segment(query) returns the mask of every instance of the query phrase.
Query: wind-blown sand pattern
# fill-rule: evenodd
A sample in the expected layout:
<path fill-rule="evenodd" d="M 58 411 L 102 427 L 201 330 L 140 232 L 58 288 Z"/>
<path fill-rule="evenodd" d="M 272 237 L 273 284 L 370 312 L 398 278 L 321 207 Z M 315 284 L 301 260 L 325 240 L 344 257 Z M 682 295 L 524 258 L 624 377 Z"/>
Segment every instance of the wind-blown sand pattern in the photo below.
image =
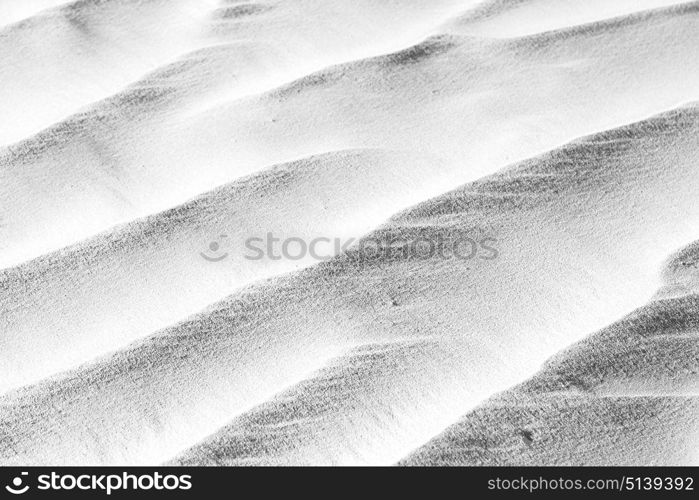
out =
<path fill-rule="evenodd" d="M 34 0 L 26 3 L 0 0 L 0 143 L 0 465 L 699 465 L 699 66 L 699 2 L 571 0 L 273 0 L 254 2 L 207 0 Z M 269 233 L 280 239 L 358 238 L 349 248 L 332 248 L 327 258 L 247 258 L 243 241 Z M 467 258 L 407 255 L 405 246 L 419 239 L 442 251 L 453 241 L 475 241 L 480 250 Z"/>
<path fill-rule="evenodd" d="M 667 266 L 665 286 L 652 302 L 553 358 L 540 373 L 525 383 L 490 400 L 407 458 L 404 464 L 497 465 L 537 465 L 553 463 L 569 465 L 623 465 L 696 464 L 699 454 L 696 444 L 699 433 L 696 422 L 699 411 L 699 347 L 697 340 L 699 301 L 699 245 L 694 244 L 678 254 Z"/>

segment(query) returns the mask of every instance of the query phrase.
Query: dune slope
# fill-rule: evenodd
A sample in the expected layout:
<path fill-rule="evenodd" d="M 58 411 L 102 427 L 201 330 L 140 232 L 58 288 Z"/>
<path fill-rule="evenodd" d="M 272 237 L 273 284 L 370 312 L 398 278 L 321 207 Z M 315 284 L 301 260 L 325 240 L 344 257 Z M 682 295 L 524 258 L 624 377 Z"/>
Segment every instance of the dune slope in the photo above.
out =
<path fill-rule="evenodd" d="M 403 460 L 402 465 L 640 465 L 699 465 L 699 314 L 699 243 L 684 249 L 672 258 L 665 269 L 664 287 L 652 302 L 556 356 L 532 379 L 488 401 Z"/>
<path fill-rule="evenodd" d="M 150 463 L 167 460 L 241 414 L 243 429 L 251 422 L 264 433 L 268 409 L 254 407 L 270 400 L 273 428 L 262 442 L 247 434 L 243 438 L 261 444 L 227 448 L 217 460 L 288 464 L 303 456 L 313 463 L 392 463 L 417 448 L 487 397 L 531 375 L 548 356 L 646 302 L 660 283 L 657 272 L 666 257 L 695 236 L 699 213 L 693 196 L 698 187 L 695 172 L 699 122 L 699 109 L 693 104 L 626 127 L 588 137 L 422 204 L 395 217 L 369 237 L 390 249 L 374 259 L 369 248 L 358 248 L 327 263 L 249 287 L 197 315 L 100 360 L 47 381 L 5 394 L 1 401 L 3 438 L 11 443 L 2 456 L 3 463 Z M 423 235 L 437 241 L 440 234 L 445 242 L 472 240 L 497 246 L 498 257 L 485 253 L 462 259 L 435 255 L 429 258 L 406 258 L 396 237 L 412 240 Z M 332 411 L 334 398 L 356 398 L 356 418 Z M 307 407 L 330 415 L 303 417 Z M 324 419 L 342 421 L 344 426 L 324 425 Z M 115 431 L 107 435 L 95 432 L 104 425 Z M 243 432 L 233 419 L 232 435 Z M 375 375 L 358 378 L 357 371 Z M 74 431 L 91 438 L 76 439 Z"/>
<path fill-rule="evenodd" d="M 0 390 L 25 385 L 116 349 L 197 312 L 251 282 L 314 264 L 318 261 L 295 242 L 284 257 L 280 243 L 275 244 L 273 253 L 261 253 L 268 247 L 268 233 L 278 240 L 295 237 L 311 243 L 315 237 L 324 239 L 313 246 L 317 258 L 330 259 L 344 246 L 373 228 L 399 209 L 447 189 L 456 177 L 443 176 L 435 179 L 423 165 L 439 166 L 439 159 L 375 149 L 330 153 L 274 167 L 202 195 L 182 205 L 108 231 L 83 242 L 0 272 L 0 326 L 4 333 L 0 340 Z"/>
<path fill-rule="evenodd" d="M 699 174 L 699 0 L 0 0 L 0 353 L 0 465 L 699 465 Z"/>
<path fill-rule="evenodd" d="M 236 73 L 214 67 L 235 69 L 237 45 L 208 49 L 146 78 L 106 100 L 0 152 L 0 205 L 14 208 L 4 213 L 0 233 L 0 266 L 8 267 L 74 243 L 125 222 L 171 208 L 201 193 L 267 167 L 327 152 L 351 149 L 392 149 L 437 157 L 446 162 L 432 176 L 461 174 L 455 185 L 476 179 L 512 163 L 557 147 L 577 137 L 629 123 L 698 98 L 699 74 L 694 63 L 699 34 L 699 2 L 660 10 L 595 25 L 506 40 L 490 40 L 453 35 L 438 35 L 400 52 L 333 66 L 272 90 L 250 97 L 209 101 Z M 643 33 L 644 44 L 638 44 L 639 33 Z"/>
<path fill-rule="evenodd" d="M 84 106 L 118 92 L 147 73 L 181 59 L 187 61 L 198 51 L 230 45 L 228 65 L 235 62 L 234 70 L 219 69 L 231 81 L 226 94 L 229 98 L 281 84 L 328 65 L 392 51 L 411 45 L 430 33 L 431 29 L 474 1 L 438 0 L 427 3 L 414 0 L 394 0 L 390 2 L 321 0 L 268 0 L 257 2 L 202 0 L 81 0 L 59 2 L 54 0 L 9 0 L 0 3 L 0 64 L 13 70 L 0 73 L 0 113 L 5 119 L 0 125 L 0 145 L 16 142 L 74 113 Z"/>

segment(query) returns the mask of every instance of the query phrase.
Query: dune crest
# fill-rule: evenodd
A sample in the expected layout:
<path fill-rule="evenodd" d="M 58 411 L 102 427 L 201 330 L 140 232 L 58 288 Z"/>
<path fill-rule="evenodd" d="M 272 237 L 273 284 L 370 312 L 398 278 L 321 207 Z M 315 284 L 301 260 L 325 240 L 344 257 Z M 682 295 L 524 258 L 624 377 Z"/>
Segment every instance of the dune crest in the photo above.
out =
<path fill-rule="evenodd" d="M 329 65 L 383 53 L 410 45 L 430 33 L 431 29 L 453 15 L 465 2 L 458 0 L 434 0 L 428 3 L 412 0 L 399 0 L 388 3 L 365 0 L 349 2 L 334 0 L 269 0 L 238 5 L 216 0 L 111 0 L 107 1 L 81 0 L 60 2 L 48 0 L 10 0 L 0 4 L 0 22 L 13 19 L 2 16 L 3 6 L 17 22 L 0 27 L 0 63 L 14 71 L 0 73 L 0 112 L 6 119 L 0 126 L 0 145 L 11 144 L 52 125 L 98 100 L 108 97 L 160 67 L 190 57 L 192 53 L 229 44 L 234 71 L 237 84 L 228 90 L 229 97 L 280 84 Z M 33 12 L 32 4 L 49 8 Z M 8 3 L 25 5 L 21 9 Z"/>
<path fill-rule="evenodd" d="M 0 0 L 0 359 L 0 465 L 699 465 L 699 315 L 699 66 L 699 0 Z"/>
<path fill-rule="evenodd" d="M 699 265 L 698 242 L 677 253 L 664 268 L 664 289 L 673 291 L 672 298 L 665 293 L 624 318 L 553 357 L 532 379 L 489 400 L 403 460 L 400 465 L 639 465 L 699 465 L 699 345 L 696 331 L 699 327 L 699 277 L 696 270 Z"/>
<path fill-rule="evenodd" d="M 655 9 L 671 8 L 676 9 L 690 8 L 697 2 L 677 0 L 618 0 L 611 2 L 604 0 L 592 0 L 584 2 L 573 0 L 487 0 L 482 2 L 446 23 L 445 29 L 475 36 L 502 38 L 519 37 L 568 28 L 572 26 L 592 27 L 594 23 L 598 23 L 615 18 L 632 15 Z"/>
<path fill-rule="evenodd" d="M 565 36 L 558 32 L 522 39 L 498 41 L 450 35 L 432 37 L 406 50 L 331 67 L 269 91 L 203 108 L 191 107 L 198 95 L 224 88 L 231 77 L 225 70 L 211 78 L 212 65 L 195 58 L 153 75 L 117 95 L 0 152 L 0 204 L 15 208 L 4 214 L 0 234 L 0 267 L 8 267 L 75 243 L 120 224 L 174 207 L 208 190 L 274 165 L 328 152 L 352 149 L 388 149 L 434 156 L 446 162 L 434 177 L 461 175 L 452 185 L 468 182 L 515 162 L 550 150 L 583 135 L 617 127 L 699 98 L 699 72 L 693 63 L 699 38 L 699 12 L 690 8 L 654 11 L 629 25 L 614 22 L 599 32 L 572 30 Z M 217 61 L 231 57 L 229 47 L 222 47 L 200 60 Z M 648 40 L 638 45 L 636 30 L 641 28 Z M 668 34 L 683 34 L 669 45 Z"/>
<path fill-rule="evenodd" d="M 285 388 L 292 392 L 280 396 L 291 403 L 278 419 L 296 421 L 295 407 L 325 408 L 324 397 L 349 397 L 344 387 L 365 404 L 356 420 L 333 412 L 323 418 L 342 420 L 344 426 L 318 427 L 319 418 L 301 419 L 295 431 L 299 444 L 284 432 L 278 436 L 288 444 L 280 448 L 268 435 L 264 449 L 233 447 L 229 461 L 291 463 L 300 446 L 308 460 L 326 463 L 394 463 L 456 420 L 466 410 L 534 373 L 545 358 L 647 301 L 659 284 L 657 270 L 668 255 L 694 235 L 699 216 L 693 194 L 698 188 L 695 172 L 699 123 L 699 109 L 694 104 L 623 128 L 588 137 L 401 213 L 369 236 L 388 245 L 393 234 L 409 239 L 441 233 L 448 238 L 483 235 L 497 240 L 498 259 L 405 259 L 394 253 L 375 261 L 356 248 L 330 262 L 251 286 L 195 316 L 68 374 L 6 394 L 2 399 L 4 435 L 13 442 L 11 454 L 2 457 L 3 462 L 61 463 L 65 456 L 78 463 L 149 463 L 168 460 L 192 443 L 185 440 L 204 439 L 238 415 L 257 423 L 256 410 L 249 416 L 244 413 Z M 111 436 L 100 435 L 88 443 L 71 440 L 69 430 L 55 435 L 56 427 L 86 429 L 98 424 L 118 429 L 118 447 Z M 303 382 L 312 367 L 320 371 L 325 365 L 332 375 L 315 375 Z M 336 389 L 316 392 L 304 388 L 329 384 Z M 378 352 L 352 350 L 376 344 Z M 356 369 L 375 376 L 355 377 Z M 635 199 L 634 210 L 627 210 L 629 198 Z M 420 394 L 431 399 L 429 405 L 422 404 Z M 392 410 L 381 414 L 384 400 Z M 327 450 L 319 455 L 315 445 Z M 240 433 L 234 419 L 233 433 Z"/>

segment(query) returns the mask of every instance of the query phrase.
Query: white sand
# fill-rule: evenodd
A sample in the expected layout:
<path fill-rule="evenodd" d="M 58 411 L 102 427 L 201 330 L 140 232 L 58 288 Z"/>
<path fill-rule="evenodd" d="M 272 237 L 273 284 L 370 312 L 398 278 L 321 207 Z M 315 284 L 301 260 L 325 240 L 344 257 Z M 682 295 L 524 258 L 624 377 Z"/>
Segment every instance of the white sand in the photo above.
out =
<path fill-rule="evenodd" d="M 73 2 L 0 0 L 0 67 L 0 114 L 6 118 L 0 126 L 0 443 L 0 464 L 551 464 L 698 464 L 699 460 L 697 253 L 699 234 L 699 87 L 699 2 L 530 0 L 360 0 L 272 0 L 255 3 L 207 0 Z M 496 260 L 367 258 L 357 247 L 327 262 L 244 258 L 243 241 L 271 232 L 278 237 L 369 237 L 386 243 L 391 236 L 495 238 Z M 199 255 L 215 240 L 229 256 L 223 262 L 208 262 Z"/>
<path fill-rule="evenodd" d="M 498 465 L 688 465 L 699 465 L 697 442 L 699 435 L 699 345 L 697 339 L 699 300 L 699 244 L 694 243 L 676 254 L 665 267 L 664 287 L 652 302 L 553 358 L 533 379 L 488 401 L 407 458 L 403 464 Z"/>

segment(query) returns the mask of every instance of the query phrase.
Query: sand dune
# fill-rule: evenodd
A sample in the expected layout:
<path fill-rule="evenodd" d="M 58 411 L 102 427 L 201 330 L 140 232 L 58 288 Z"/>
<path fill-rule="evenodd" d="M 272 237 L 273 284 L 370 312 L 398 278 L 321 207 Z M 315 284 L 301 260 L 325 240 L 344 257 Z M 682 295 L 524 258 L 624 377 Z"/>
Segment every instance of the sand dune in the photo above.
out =
<path fill-rule="evenodd" d="M 697 332 L 699 325 L 699 244 L 694 244 L 676 255 L 667 265 L 663 290 L 652 302 L 556 356 L 532 379 L 488 401 L 404 460 L 403 465 L 435 464 L 446 465 L 676 465 L 699 465 L 699 347 Z"/>
<path fill-rule="evenodd" d="M 423 165 L 437 165 L 439 160 L 394 152 L 368 150 L 333 153 L 285 164 L 227 185 L 168 211 L 130 223 L 63 250 L 0 272 L 0 324 L 6 333 L 0 340 L 2 367 L 0 389 L 27 384 L 120 347 L 193 314 L 251 282 L 317 263 L 308 252 L 301 260 L 299 248 L 295 248 L 291 258 L 277 260 L 250 250 L 246 244 L 247 238 L 265 238 L 269 232 L 279 239 L 302 238 L 305 242 L 320 237 L 345 241 L 362 236 L 396 211 L 416 201 L 446 190 L 450 184 L 449 176 L 433 179 Z M 329 258 L 339 252 L 333 241 L 317 245 L 318 255 Z M 202 255 L 217 259 L 226 256 L 221 262 L 209 262 Z M 213 243 L 221 246 L 215 253 L 208 248 Z"/>
<path fill-rule="evenodd" d="M 616 0 L 612 2 L 605 0 L 590 0 L 583 2 L 572 0 L 488 0 L 480 3 L 448 22 L 445 29 L 475 36 L 505 38 L 523 36 L 567 28 L 571 26 L 593 23 L 620 16 L 632 15 L 640 11 L 671 6 L 676 6 L 682 10 L 682 4 L 693 3 L 680 0 Z"/>
<path fill-rule="evenodd" d="M 149 463 L 170 458 L 197 436 L 204 438 L 231 419 L 288 387 L 283 421 L 295 425 L 272 424 L 282 436 L 279 446 L 266 433 L 261 447 L 233 447 L 231 462 L 242 454 L 245 461 L 290 463 L 303 454 L 307 461 L 330 463 L 389 463 L 400 459 L 494 392 L 502 390 L 535 372 L 546 357 L 647 301 L 658 285 L 657 270 L 668 255 L 695 235 L 699 212 L 694 201 L 699 109 L 691 105 L 627 127 L 587 138 L 421 205 L 393 219 L 372 237 L 386 241 L 392 233 L 414 238 L 439 232 L 446 236 L 496 237 L 500 258 L 465 261 L 453 259 L 405 260 L 393 254 L 374 262 L 356 251 L 305 271 L 255 285 L 181 323 L 77 371 L 3 396 L 4 434 L 13 443 L 3 462 L 63 463 L 67 456 L 72 463 Z M 294 413 L 297 408 L 332 408 L 333 390 L 320 390 L 330 380 L 339 398 L 354 397 L 363 402 L 356 419 L 342 413 L 329 415 L 330 424 Z M 72 438 L 70 428 L 90 435 L 90 440 Z M 254 419 L 269 412 L 263 407 L 244 419 Z M 95 431 L 103 425 L 116 431 L 108 436 Z M 283 432 L 287 428 L 298 433 L 299 444 Z M 376 376 L 358 377 L 353 372 L 374 370 Z M 345 427 L 332 426 L 333 418 L 345 421 Z M 326 366 L 332 375 L 312 374 Z M 385 357 L 376 368 L 371 361 Z"/>
<path fill-rule="evenodd" d="M 622 465 L 699 464 L 699 353 L 696 336 L 699 306 L 699 68 L 699 1 L 604 0 L 258 0 L 0 0 L 0 259 L 0 465 L 355 465 Z M 269 249 L 251 255 L 250 239 L 268 235 L 306 245 L 314 238 L 325 238 L 324 257 L 276 258 Z M 347 249 L 335 246 L 354 238 L 361 238 Z"/>
<path fill-rule="evenodd" d="M 600 224 L 589 217 L 598 209 L 609 210 L 619 194 L 634 184 L 634 192 L 654 174 L 638 163 L 659 164 L 641 152 L 654 149 L 655 140 L 666 141 L 687 125 L 687 117 L 696 124 L 696 108 L 575 143 L 556 154 L 484 183 L 470 187 L 429 203 L 396 220 L 396 226 L 417 225 L 421 231 L 458 227 L 459 223 L 497 219 L 509 212 L 541 241 L 532 246 L 522 234 L 512 231 L 498 238 L 504 249 L 510 239 L 525 248 L 534 248 L 544 255 L 513 255 L 517 249 L 503 250 L 502 258 L 521 269 L 468 271 L 468 283 L 459 285 L 471 292 L 438 298 L 423 290 L 415 315 L 425 314 L 424 304 L 429 301 L 441 313 L 418 326 L 415 319 L 410 325 L 425 333 L 405 348 L 399 343 L 348 354 L 306 382 L 241 417 L 176 460 L 180 464 L 386 463 L 399 450 L 414 442 L 438 421 L 448 420 L 457 405 L 473 405 L 482 389 L 489 391 L 511 375 L 523 372 L 531 358 L 581 334 L 583 301 L 599 314 L 601 304 L 622 306 L 618 299 L 604 296 L 615 273 L 589 258 L 609 256 L 619 272 L 627 253 L 649 247 L 646 241 L 634 250 L 626 246 L 629 213 Z M 676 422 L 680 430 L 696 421 L 696 404 L 678 399 L 684 417 Z M 683 365 L 696 373 L 696 349 L 689 349 L 667 372 Z M 645 269 L 646 279 L 628 276 L 617 281 L 645 289 L 655 273 Z M 582 266 L 588 282 L 572 283 L 564 271 L 571 266 Z M 554 237 L 548 232 L 560 222 L 577 242 L 568 248 L 561 233 Z M 614 342 L 599 342 L 602 355 L 614 356 Z M 575 447 L 575 422 L 567 421 L 570 426 L 568 452 Z M 552 454 L 543 456 L 538 463 L 555 464 L 565 460 Z M 598 453 L 599 458 L 623 462 L 623 448 L 615 455 Z M 577 226 L 582 221 L 605 229 L 605 235 Z M 506 284 L 487 279 L 489 275 L 508 275 Z M 690 439 L 682 449 L 696 450 L 696 440 Z M 571 227 L 568 210 L 581 215 Z M 592 463 L 594 457 L 582 455 L 577 463 Z M 489 421 L 494 428 L 501 424 L 499 413 Z M 522 455 L 517 464 L 532 463 L 531 456 Z M 439 462 L 439 456 L 429 455 L 423 463 Z M 643 220 L 648 222 L 650 213 L 638 207 Z M 675 350 L 662 351 L 667 357 L 657 363 L 671 359 Z M 697 347 L 691 336 L 683 347 Z M 604 433 L 607 426 L 585 428 Z M 458 277 L 448 284 L 458 291 Z M 649 382 L 654 379 L 639 374 L 638 380 Z M 656 462 L 670 457 L 656 453 Z M 574 319 L 565 317 L 578 306 Z M 650 229 L 643 221 L 637 230 Z M 590 438 L 593 448 L 599 442 Z M 458 322 L 448 316 L 459 315 Z M 571 302 L 571 290 L 577 290 Z M 557 324 L 550 322 L 558 314 Z"/>
<path fill-rule="evenodd" d="M 228 97 L 255 92 L 291 80 L 331 64 L 396 50 L 416 42 L 429 33 L 430 27 L 448 19 L 464 1 L 438 0 L 427 3 L 415 0 L 394 0 L 390 2 L 322 0 L 309 0 L 246 2 L 207 0 L 117 0 L 101 1 L 77 0 L 72 2 L 54 2 L 55 6 L 0 29 L 0 63 L 13 71 L 0 74 L 0 113 L 7 119 L 0 127 L 0 145 L 14 142 L 53 124 L 92 102 L 115 93 L 145 74 L 173 61 L 195 57 L 191 52 L 231 45 L 230 69 L 220 71 L 234 82 L 227 90 Z M 30 13 L 31 1 L 16 13 Z"/>
<path fill-rule="evenodd" d="M 7 267 L 76 242 L 121 223 L 173 207 L 205 191 L 268 166 L 331 151 L 362 148 L 398 149 L 443 158 L 449 176 L 461 172 L 460 183 L 476 179 L 507 164 L 545 151 L 580 136 L 638 120 L 699 97 L 699 72 L 693 63 L 697 41 L 697 2 L 680 9 L 661 10 L 589 31 L 574 30 L 506 41 L 490 41 L 450 36 L 434 37 L 406 51 L 329 68 L 273 91 L 205 109 L 192 108 L 192 100 L 202 92 L 202 86 L 224 86 L 225 71 L 211 81 L 212 64 L 231 55 L 226 47 L 214 58 L 208 51 L 200 64 L 193 60 L 155 75 L 78 115 L 0 153 L 0 201 L 15 210 L 4 214 L 0 234 L 0 266 Z M 648 38 L 642 45 L 637 43 L 638 29 Z M 670 45 L 666 37 L 682 33 L 677 42 Z M 444 175 L 439 168 L 432 177 Z M 504 76 L 499 68 L 510 68 Z"/>
<path fill-rule="evenodd" d="M 0 3 L 0 19 L 2 24 L 11 24 L 36 14 L 42 10 L 68 2 L 70 0 L 26 0 L 22 2 L 17 2 L 14 0 L 2 0 Z"/>
<path fill-rule="evenodd" d="M 0 127 L 0 144 L 8 144 L 24 138 L 66 117 L 85 105 L 119 91 L 122 87 L 192 47 L 197 33 L 195 21 L 204 19 L 208 12 L 208 0 L 175 0 L 171 2 L 123 0 L 97 2 L 79 0 L 72 2 L 62 2 L 51 9 L 43 10 L 30 17 L 0 28 L 0 65 L 12 70 L 0 72 L 0 112 L 5 119 Z"/>

